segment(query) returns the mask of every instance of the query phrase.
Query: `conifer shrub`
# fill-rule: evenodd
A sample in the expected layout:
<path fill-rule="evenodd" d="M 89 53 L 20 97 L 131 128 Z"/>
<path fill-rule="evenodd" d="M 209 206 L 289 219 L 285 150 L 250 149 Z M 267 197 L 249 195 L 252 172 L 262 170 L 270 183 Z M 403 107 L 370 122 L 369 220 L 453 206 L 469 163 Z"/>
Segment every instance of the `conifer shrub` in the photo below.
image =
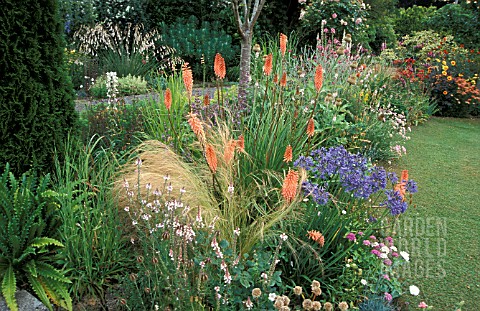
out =
<path fill-rule="evenodd" d="M 7 0 L 2 2 L 2 9 L 0 13 L 0 147 L 0 164 L 10 162 L 12 171 L 18 174 L 24 172 L 31 168 L 41 171 L 48 171 L 53 165 L 53 154 L 55 149 L 62 150 L 62 141 L 66 134 L 74 125 L 76 120 L 71 83 L 66 74 L 62 33 L 63 27 L 59 19 L 56 0 Z"/>

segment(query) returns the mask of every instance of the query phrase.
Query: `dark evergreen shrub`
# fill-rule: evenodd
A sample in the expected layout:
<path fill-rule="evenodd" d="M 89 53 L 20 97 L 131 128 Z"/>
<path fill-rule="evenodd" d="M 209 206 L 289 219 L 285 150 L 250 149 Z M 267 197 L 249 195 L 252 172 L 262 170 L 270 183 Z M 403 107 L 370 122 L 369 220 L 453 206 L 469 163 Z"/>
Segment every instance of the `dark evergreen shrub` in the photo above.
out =
<path fill-rule="evenodd" d="M 67 77 L 64 62 L 63 26 L 58 16 L 56 0 L 3 0 L 0 12 L 0 166 L 10 163 L 12 171 L 19 174 L 33 168 L 44 172 L 52 169 L 54 149 L 61 150 L 63 138 L 74 125 L 76 120 L 71 83 Z"/>

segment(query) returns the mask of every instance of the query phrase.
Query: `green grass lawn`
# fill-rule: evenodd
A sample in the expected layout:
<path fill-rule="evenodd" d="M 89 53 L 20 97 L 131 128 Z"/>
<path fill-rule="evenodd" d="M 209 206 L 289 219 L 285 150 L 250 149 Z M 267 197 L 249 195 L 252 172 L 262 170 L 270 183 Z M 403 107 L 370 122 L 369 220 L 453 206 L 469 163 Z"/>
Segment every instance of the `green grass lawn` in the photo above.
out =
<path fill-rule="evenodd" d="M 454 310 L 455 304 L 463 300 L 465 304 L 461 310 L 480 310 L 480 120 L 444 118 L 432 118 L 428 122 L 413 129 L 410 140 L 406 143 L 407 154 L 394 164 L 398 172 L 402 169 L 409 169 L 410 177 L 418 182 L 419 192 L 414 195 L 414 204 L 400 220 L 397 228 L 399 250 L 410 252 L 411 264 L 401 272 L 410 285 L 417 285 L 422 293 L 417 297 L 408 298 L 415 308 L 422 299 L 429 305 L 433 305 L 435 310 Z"/>

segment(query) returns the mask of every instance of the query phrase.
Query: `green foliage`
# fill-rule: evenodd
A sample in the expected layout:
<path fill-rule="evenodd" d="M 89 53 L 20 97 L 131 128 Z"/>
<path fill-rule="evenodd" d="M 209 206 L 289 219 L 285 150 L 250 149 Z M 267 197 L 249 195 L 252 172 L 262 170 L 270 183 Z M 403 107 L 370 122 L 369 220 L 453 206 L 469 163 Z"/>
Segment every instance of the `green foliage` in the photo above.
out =
<path fill-rule="evenodd" d="M 53 185 L 63 208 L 59 212 L 63 223 L 59 230 L 60 239 L 65 246 L 62 252 L 64 256 L 61 261 L 66 267 L 67 275 L 72 282 L 72 295 L 77 300 L 93 298 L 98 300 L 104 305 L 105 291 L 108 287 L 116 284 L 123 271 L 131 266 L 127 251 L 127 242 L 120 229 L 121 225 L 113 192 L 112 182 L 115 170 L 118 165 L 116 155 L 107 149 L 98 148 L 101 139 L 93 140 L 84 145 L 72 138 L 67 143 L 67 148 L 63 157 L 65 162 L 56 161 L 56 171 Z"/>
<path fill-rule="evenodd" d="M 455 41 L 459 44 L 463 44 L 470 49 L 476 49 L 480 48 L 480 34 L 478 30 L 480 27 L 480 18 L 477 10 L 469 9 L 463 6 L 456 4 L 447 4 L 435 12 L 428 20 L 426 24 L 431 29 L 444 35 L 452 35 Z"/>
<path fill-rule="evenodd" d="M 0 146 L 0 164 L 10 163 L 12 171 L 19 174 L 33 168 L 46 172 L 52 169 L 54 148 L 62 149 L 62 142 L 67 132 L 75 125 L 76 119 L 73 100 L 73 92 L 64 67 L 64 54 L 61 25 L 57 13 L 56 1 L 41 2 L 29 0 L 22 5 L 15 1 L 6 1 L 2 6 L 0 17 L 0 92 Z"/>
<path fill-rule="evenodd" d="M 122 25 L 126 25 L 130 23 L 137 24 L 143 24 L 145 21 L 145 9 L 144 11 L 145 0 L 131 0 L 127 1 L 121 0 L 94 0 L 95 10 L 97 17 L 96 22 L 104 22 L 118 24 Z"/>
<path fill-rule="evenodd" d="M 118 91 L 117 96 L 127 96 L 145 94 L 149 91 L 146 80 L 141 76 L 133 76 L 129 74 L 128 75 L 118 78 L 118 84 L 117 89 Z M 93 97 L 98 98 L 107 98 L 107 84 L 106 80 L 104 76 L 101 76 L 96 79 L 94 84 L 89 88 L 89 92 Z"/>
<path fill-rule="evenodd" d="M 394 27 L 396 35 L 400 38 L 404 37 L 406 35 L 410 35 L 416 32 L 423 31 L 428 29 L 427 22 L 431 16 L 433 16 L 436 11 L 436 7 L 432 6 L 428 7 L 414 5 L 414 6 L 407 8 L 408 9 L 402 8 L 400 9 L 394 23 Z"/>
<path fill-rule="evenodd" d="M 367 297 L 364 301 L 360 303 L 358 307 L 360 311 L 390 311 L 394 310 L 392 306 L 386 302 L 384 298 L 380 296 L 369 296 L 371 297 Z"/>
<path fill-rule="evenodd" d="M 216 53 L 220 53 L 225 60 L 227 66 L 232 64 L 239 50 L 232 44 L 232 37 L 223 30 L 221 25 L 217 20 L 211 23 L 205 21 L 201 22 L 194 15 L 186 19 L 177 19 L 175 23 L 170 25 L 163 23 L 160 25 L 162 37 L 162 43 L 175 49 L 178 56 L 190 64 L 196 77 L 201 77 L 203 72 L 202 59 L 204 61 L 208 77 L 213 77 L 213 64 Z M 227 68 L 227 74 L 229 74 L 228 67 Z"/>
<path fill-rule="evenodd" d="M 49 309 L 53 310 L 49 301 L 72 311 L 72 303 L 68 290 L 68 284 L 72 282 L 64 276 L 63 272 L 50 265 L 59 258 L 56 254 L 58 248 L 63 247 L 62 243 L 56 240 L 61 222 L 59 215 L 59 205 L 57 200 L 58 194 L 48 189 L 49 179 L 48 175 L 39 179 L 38 184 L 34 175 L 24 173 L 18 181 L 10 171 L 8 163 L 4 172 L 0 177 L 0 277 L 2 281 L 2 293 L 10 309 L 19 310 L 14 297 L 17 284 L 28 283 L 35 294 Z"/>

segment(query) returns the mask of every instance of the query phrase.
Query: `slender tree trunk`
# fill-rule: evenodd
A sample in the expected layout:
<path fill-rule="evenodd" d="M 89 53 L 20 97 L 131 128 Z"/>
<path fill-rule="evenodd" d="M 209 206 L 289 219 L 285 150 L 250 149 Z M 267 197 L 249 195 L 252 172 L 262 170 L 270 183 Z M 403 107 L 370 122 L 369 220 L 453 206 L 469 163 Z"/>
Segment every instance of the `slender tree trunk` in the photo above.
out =
<path fill-rule="evenodd" d="M 266 0 L 233 0 L 232 5 L 239 33 L 242 39 L 241 42 L 240 71 L 240 75 L 238 95 L 238 99 L 240 106 L 246 105 L 247 93 L 248 85 L 250 81 L 250 72 L 251 54 L 253 31 L 254 26 L 264 5 Z"/>

